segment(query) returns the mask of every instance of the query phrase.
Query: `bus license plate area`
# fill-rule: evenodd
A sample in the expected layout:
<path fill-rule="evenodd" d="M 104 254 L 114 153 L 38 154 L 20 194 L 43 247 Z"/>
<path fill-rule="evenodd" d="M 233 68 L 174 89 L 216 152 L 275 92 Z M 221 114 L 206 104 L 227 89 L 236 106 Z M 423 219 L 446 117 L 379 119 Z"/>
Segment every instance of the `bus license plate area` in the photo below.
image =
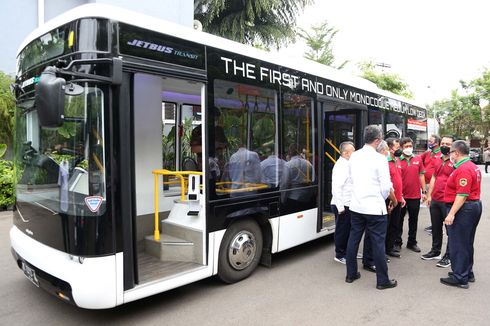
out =
<path fill-rule="evenodd" d="M 24 262 L 22 262 L 22 269 L 24 273 L 24 274 L 35 286 L 39 287 L 39 282 L 36 276 L 35 270 L 31 268 Z"/>

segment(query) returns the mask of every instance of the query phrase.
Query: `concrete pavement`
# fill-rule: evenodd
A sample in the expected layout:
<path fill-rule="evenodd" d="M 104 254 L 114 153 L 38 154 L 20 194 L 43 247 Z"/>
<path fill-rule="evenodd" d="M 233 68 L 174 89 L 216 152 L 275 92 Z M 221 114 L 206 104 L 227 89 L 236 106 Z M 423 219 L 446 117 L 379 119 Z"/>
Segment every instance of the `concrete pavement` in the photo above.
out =
<path fill-rule="evenodd" d="M 0 324 L 35 325 L 39 324 L 60 325 L 84 325 L 93 324 L 116 325 L 217 325 L 409 325 L 490 325 L 490 311 L 488 304 L 490 289 L 490 237 L 490 215 L 487 207 L 490 202 L 490 174 L 484 175 L 482 191 L 483 215 L 476 235 L 474 268 L 476 280 L 467 290 L 445 286 L 439 283 L 439 277 L 445 277 L 450 269 L 435 267 L 436 261 L 423 261 L 419 256 L 430 249 L 431 238 L 423 229 L 429 222 L 428 208 L 422 208 L 419 219 L 418 241 L 423 253 L 418 254 L 403 248 L 401 259 L 392 258 L 389 267 L 390 277 L 398 279 L 399 284 L 397 288 L 381 291 L 375 289 L 375 275 L 361 269 L 362 278 L 351 284 L 344 283 L 345 266 L 333 261 L 334 246 L 332 237 L 324 238 L 273 256 L 273 268 L 259 267 L 251 277 L 237 284 L 225 285 L 212 278 L 113 309 L 102 311 L 81 310 L 68 305 L 35 288 L 23 275 L 14 262 L 9 251 L 8 231 L 11 225 L 11 212 L 0 212 L 0 306 Z M 404 243 L 406 241 L 407 224 L 405 225 Z"/>

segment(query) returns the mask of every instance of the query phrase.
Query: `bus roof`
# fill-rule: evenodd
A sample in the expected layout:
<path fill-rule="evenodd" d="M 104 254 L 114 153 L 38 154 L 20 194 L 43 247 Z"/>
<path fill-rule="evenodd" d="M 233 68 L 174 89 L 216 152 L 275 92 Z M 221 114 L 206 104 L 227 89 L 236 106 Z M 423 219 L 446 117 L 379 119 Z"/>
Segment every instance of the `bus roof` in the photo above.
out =
<path fill-rule="evenodd" d="M 97 3 L 83 5 L 70 10 L 54 18 L 31 32 L 19 47 L 17 55 L 21 52 L 24 47 L 37 38 L 62 25 L 81 18 L 103 18 L 121 22 L 188 40 L 197 43 L 221 49 L 268 62 L 321 77 L 388 97 L 425 109 L 423 105 L 415 101 L 381 89 L 372 82 L 357 76 L 352 75 L 339 70 L 307 59 L 303 57 L 280 56 L 240 43 L 181 25 L 173 23 L 157 18 L 118 7 Z"/>

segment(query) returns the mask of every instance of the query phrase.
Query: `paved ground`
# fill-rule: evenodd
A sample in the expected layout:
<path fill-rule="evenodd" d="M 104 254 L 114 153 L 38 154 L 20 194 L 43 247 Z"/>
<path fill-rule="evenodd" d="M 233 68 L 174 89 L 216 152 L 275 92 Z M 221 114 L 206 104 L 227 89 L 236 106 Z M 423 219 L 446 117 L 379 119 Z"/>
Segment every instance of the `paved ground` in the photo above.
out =
<path fill-rule="evenodd" d="M 345 283 L 345 266 L 333 261 L 333 242 L 330 236 L 274 256 L 272 269 L 261 267 L 248 279 L 233 285 L 225 285 L 212 278 L 110 310 L 94 311 L 78 309 L 61 302 L 34 287 L 23 275 L 14 263 L 9 250 L 8 230 L 11 224 L 11 212 L 0 212 L 0 311 L 0 325 L 84 325 L 93 324 L 126 325 L 218 325 L 352 325 L 490 325 L 490 312 L 488 300 L 490 291 L 490 238 L 490 215 L 487 207 L 490 202 L 490 174 L 484 176 L 483 191 L 484 213 L 476 235 L 475 268 L 476 282 L 467 290 L 448 287 L 440 284 L 439 278 L 445 276 L 448 270 L 435 267 L 436 261 L 422 261 L 419 254 L 403 249 L 401 259 L 393 259 L 389 266 L 390 276 L 400 281 L 397 288 L 383 291 L 375 290 L 375 274 L 361 270 L 362 278 L 352 284 Z M 423 229 L 429 222 L 428 209 L 422 208 L 420 216 L 418 240 L 423 253 L 429 250 L 431 238 Z"/>

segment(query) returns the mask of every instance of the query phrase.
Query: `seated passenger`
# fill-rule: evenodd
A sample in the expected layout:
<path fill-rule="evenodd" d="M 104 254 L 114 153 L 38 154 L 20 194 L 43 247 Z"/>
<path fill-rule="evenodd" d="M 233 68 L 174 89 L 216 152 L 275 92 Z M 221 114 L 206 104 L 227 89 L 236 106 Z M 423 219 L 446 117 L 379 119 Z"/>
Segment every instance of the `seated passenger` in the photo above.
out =
<path fill-rule="evenodd" d="M 259 157 L 257 153 L 249 150 L 243 146 L 238 149 L 238 151 L 231 156 L 229 161 L 227 165 L 228 169 L 229 177 L 232 183 L 231 189 L 240 189 L 245 187 L 244 183 L 254 183 L 256 184 L 261 182 L 261 174 L 260 161 Z"/>
<path fill-rule="evenodd" d="M 266 184 L 270 187 L 274 188 L 280 186 L 281 190 L 287 183 L 287 173 L 286 162 L 273 153 L 273 147 L 269 145 L 266 149 L 266 153 L 268 157 L 260 163 L 261 167 L 262 177 L 262 183 Z"/>

